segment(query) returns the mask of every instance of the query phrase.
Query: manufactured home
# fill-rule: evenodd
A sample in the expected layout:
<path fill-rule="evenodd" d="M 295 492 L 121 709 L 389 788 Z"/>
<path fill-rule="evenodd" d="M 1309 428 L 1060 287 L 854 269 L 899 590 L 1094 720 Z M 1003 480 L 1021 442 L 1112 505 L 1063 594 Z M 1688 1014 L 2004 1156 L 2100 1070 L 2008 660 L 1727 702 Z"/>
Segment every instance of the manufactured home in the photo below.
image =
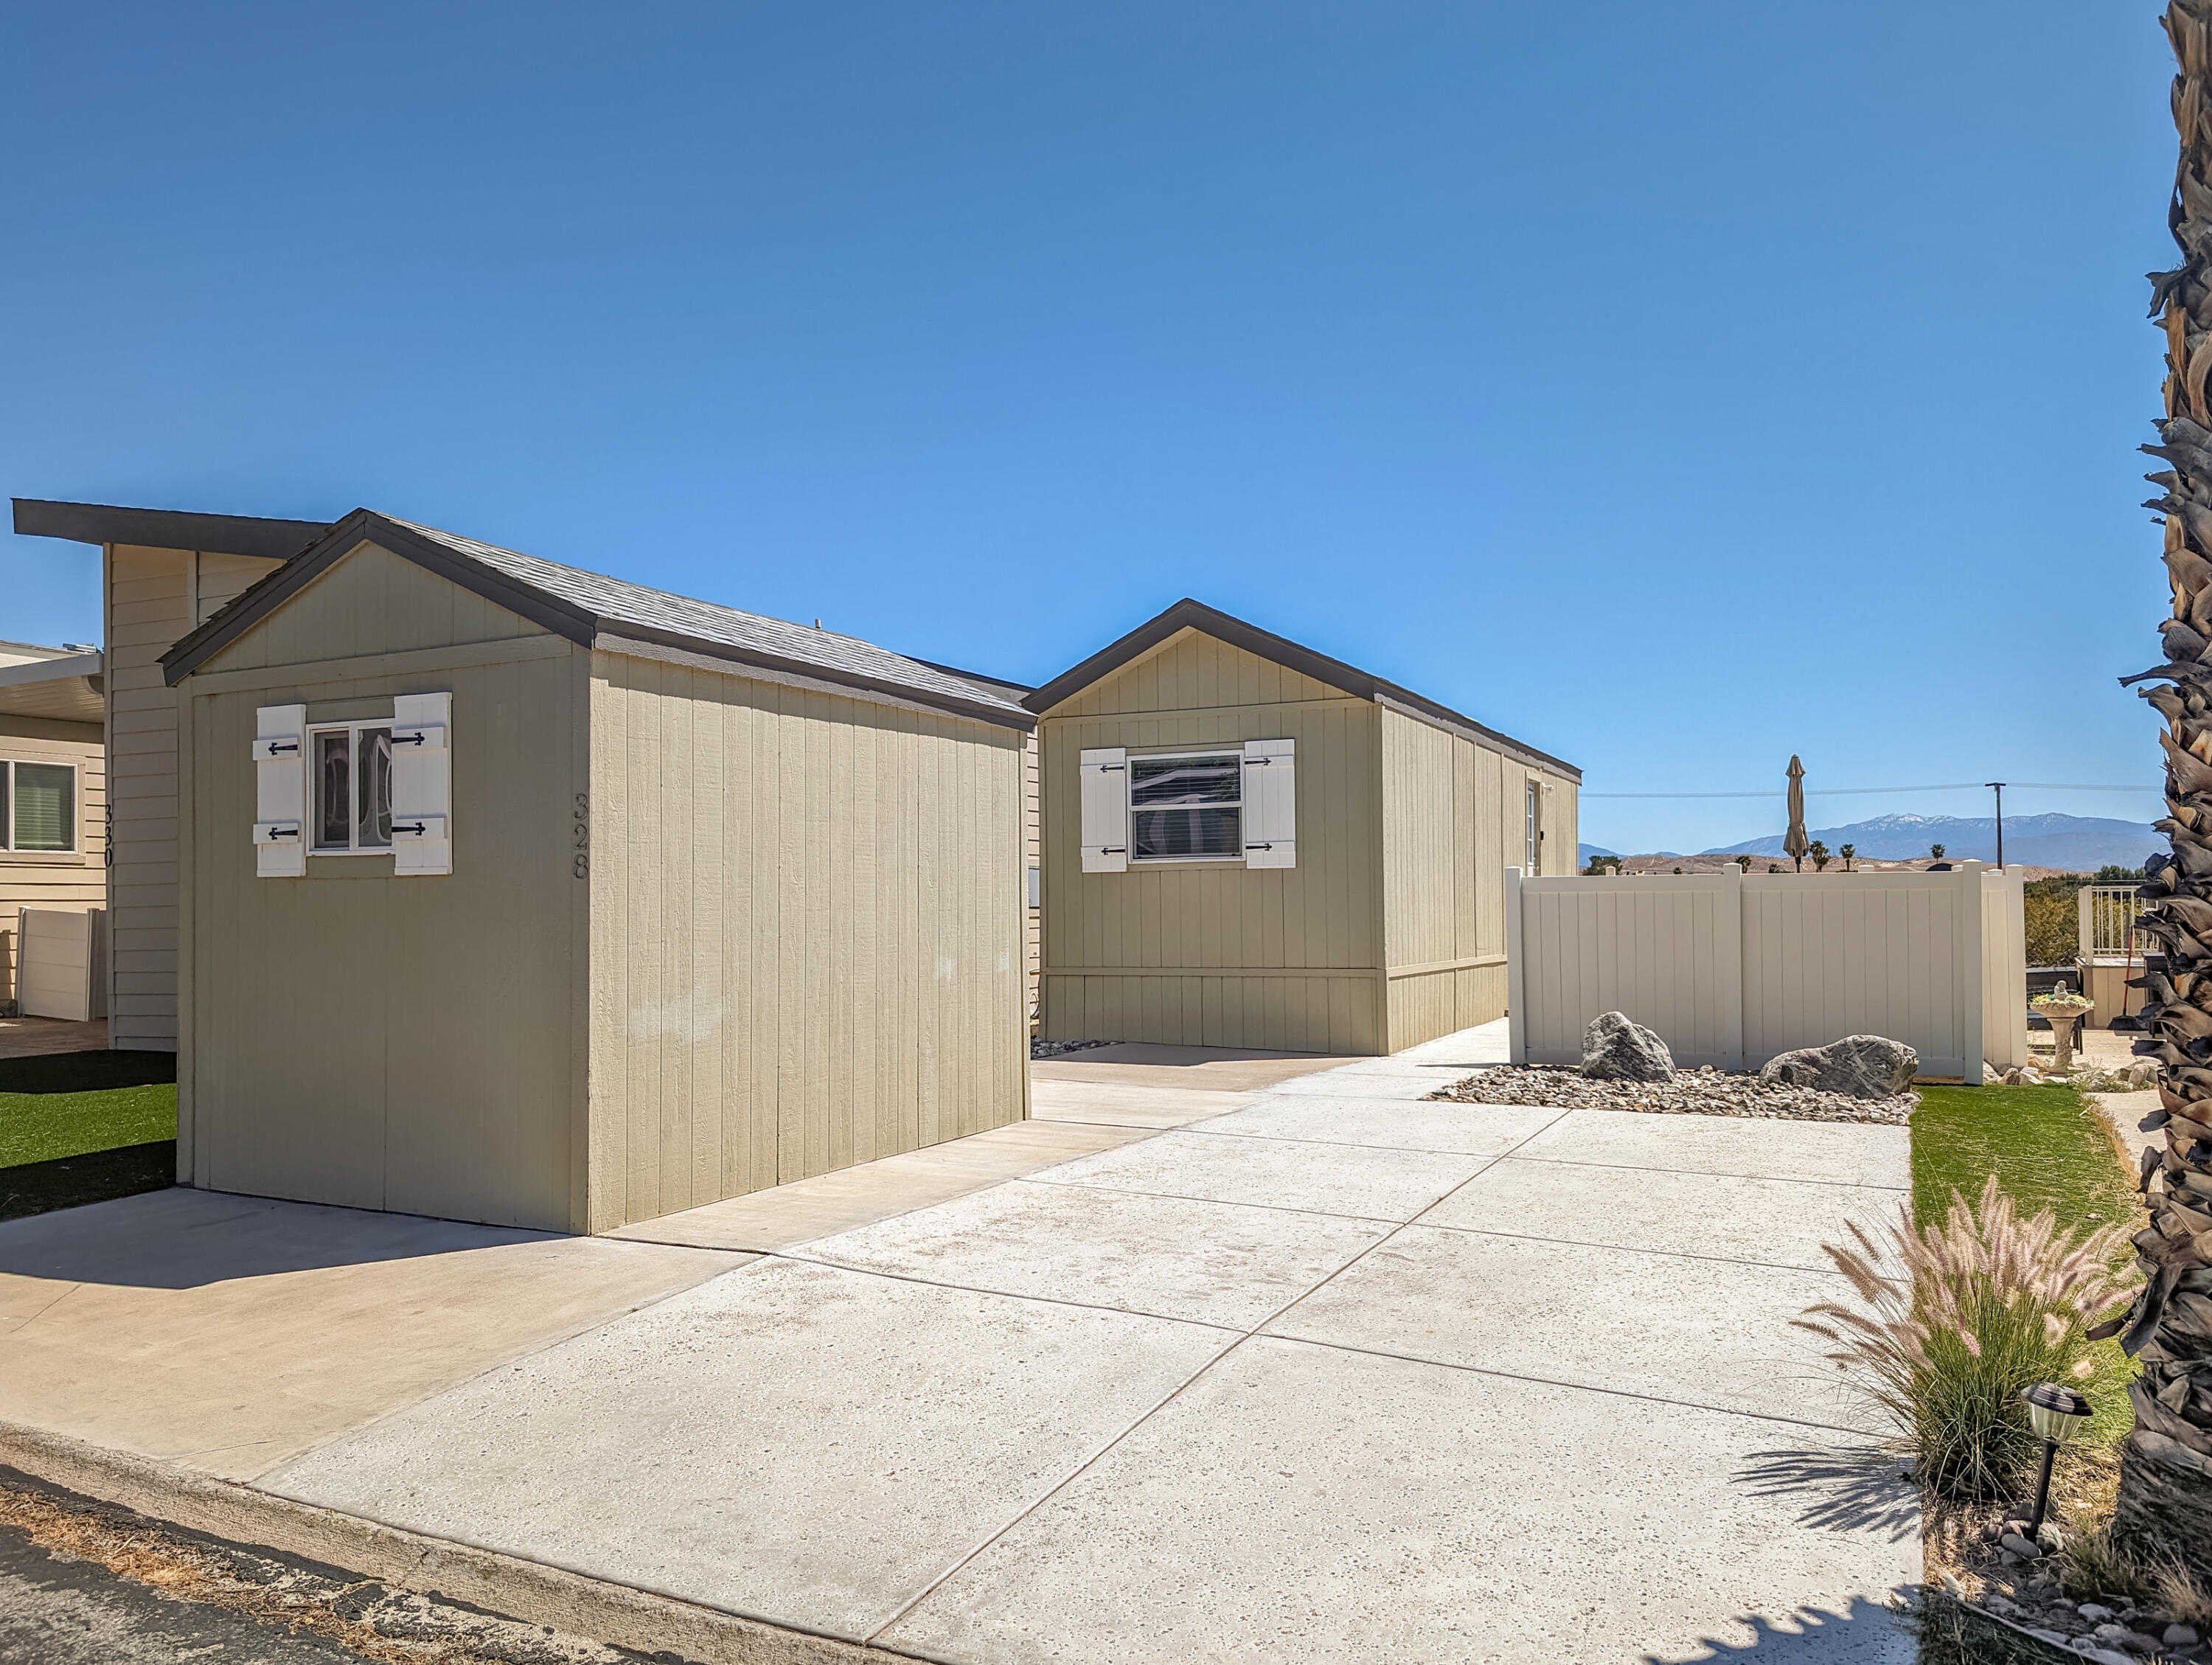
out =
<path fill-rule="evenodd" d="M 105 1014 L 104 945 L 106 792 L 102 658 L 98 649 L 74 644 L 58 647 L 0 641 L 0 1009 L 82 1021 Z"/>
<path fill-rule="evenodd" d="M 1572 872 L 1580 771 L 1436 702 L 1188 599 L 1024 698 L 1040 722 L 1042 859 L 1042 1033 L 1047 1039 L 1127 1041 L 1346 1054 L 1392 1052 L 1503 1015 L 1506 1008 L 1505 872 Z"/>
<path fill-rule="evenodd" d="M 100 672 L 71 720 L 84 724 L 82 744 L 102 746 L 107 771 L 101 816 L 105 869 L 86 868 L 106 912 L 107 947 L 97 1000 L 107 1016 L 109 1045 L 118 1049 L 175 1050 L 177 1043 L 179 872 L 177 702 L 158 665 L 161 654 L 243 589 L 325 532 L 325 523 L 17 498 L 13 503 L 15 532 L 95 545 L 100 551 L 105 647 Z"/>
<path fill-rule="evenodd" d="M 597 1231 L 1012 1122 L 1024 1116 L 1023 760 L 1032 715 L 986 687 L 852 638 L 657 592 L 362 509 L 238 593 L 160 657 L 176 715 L 179 1170 L 188 1182 L 218 1189 L 548 1229 Z"/>

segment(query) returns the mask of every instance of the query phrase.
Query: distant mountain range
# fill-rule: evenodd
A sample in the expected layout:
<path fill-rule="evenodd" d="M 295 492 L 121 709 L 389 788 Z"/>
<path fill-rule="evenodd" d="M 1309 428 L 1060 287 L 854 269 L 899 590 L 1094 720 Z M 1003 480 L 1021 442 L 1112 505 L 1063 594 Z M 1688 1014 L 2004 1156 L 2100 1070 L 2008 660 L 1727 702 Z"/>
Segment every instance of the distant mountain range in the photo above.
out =
<path fill-rule="evenodd" d="M 2165 848 L 2165 840 L 2148 823 L 2051 813 L 2005 817 L 2005 855 L 2008 861 L 2089 872 L 2108 864 L 2138 868 L 2150 854 Z M 1943 843 L 1948 859 L 1996 860 L 1996 825 L 1994 817 L 1928 817 L 1896 813 L 1843 826 L 1812 829 L 1809 836 L 1835 852 L 1845 842 L 1855 844 L 1856 854 L 1877 860 L 1926 860 L 1932 844 Z M 1778 858 L 1784 854 L 1783 836 L 1777 834 L 1705 853 Z"/>
<path fill-rule="evenodd" d="M 2092 873 L 2107 864 L 2138 868 L 2148 854 L 2166 848 L 2166 841 L 2148 823 L 2054 813 L 2005 817 L 2005 854 L 2009 862 Z M 1835 852 L 1849 842 L 1858 856 L 1875 860 L 1926 860 L 1932 844 L 1943 843 L 1947 859 L 1996 860 L 1995 817 L 1927 817 L 1897 813 L 1838 827 L 1811 829 L 1809 836 Z M 1701 853 L 1711 855 L 1747 854 L 1771 859 L 1784 859 L 1783 836 L 1777 834 Z M 1593 856 L 1614 856 L 1621 853 L 1588 843 L 1578 845 L 1578 866 L 1586 867 Z M 1676 857 L 1678 852 L 1638 852 L 1655 857 Z"/>

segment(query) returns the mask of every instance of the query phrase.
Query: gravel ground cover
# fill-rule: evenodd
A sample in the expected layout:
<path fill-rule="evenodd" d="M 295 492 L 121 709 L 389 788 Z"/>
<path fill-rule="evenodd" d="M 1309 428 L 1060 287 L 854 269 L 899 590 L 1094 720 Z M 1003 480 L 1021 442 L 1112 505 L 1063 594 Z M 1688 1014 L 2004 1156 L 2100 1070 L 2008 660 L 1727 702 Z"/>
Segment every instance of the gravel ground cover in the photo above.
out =
<path fill-rule="evenodd" d="M 1032 1060 L 1053 1058 L 1073 1053 L 1106 1046 L 1113 1043 L 1101 1040 L 1087 1040 L 1066 1042 L 1032 1039 L 1030 1045 Z"/>
<path fill-rule="evenodd" d="M 1723 1073 L 1709 1066 L 1681 1071 L 1662 1082 L 1636 1082 L 1590 1079 L 1576 1067 L 1498 1066 L 1470 1075 L 1430 1096 L 1433 1098 L 1465 1103 L 1621 1110 L 1647 1113 L 1906 1125 L 1920 1100 L 1912 1091 L 1888 1099 L 1869 1100 L 1764 1082 L 1756 1075 Z"/>

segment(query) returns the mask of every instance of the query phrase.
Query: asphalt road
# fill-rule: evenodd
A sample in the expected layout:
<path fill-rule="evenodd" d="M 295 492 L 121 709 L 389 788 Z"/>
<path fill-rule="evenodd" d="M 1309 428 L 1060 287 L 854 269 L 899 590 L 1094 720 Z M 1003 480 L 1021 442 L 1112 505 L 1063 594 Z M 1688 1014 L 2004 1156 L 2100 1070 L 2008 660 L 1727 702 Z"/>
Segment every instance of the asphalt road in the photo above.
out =
<path fill-rule="evenodd" d="M 173 1665 L 175 1662 L 205 1661 L 210 1665 L 352 1665 L 364 1656 L 313 1635 L 301 1634 L 218 1607 L 177 1600 L 90 1562 L 58 1559 L 37 1545 L 21 1529 L 0 1524 L 0 1663 L 16 1665 Z"/>

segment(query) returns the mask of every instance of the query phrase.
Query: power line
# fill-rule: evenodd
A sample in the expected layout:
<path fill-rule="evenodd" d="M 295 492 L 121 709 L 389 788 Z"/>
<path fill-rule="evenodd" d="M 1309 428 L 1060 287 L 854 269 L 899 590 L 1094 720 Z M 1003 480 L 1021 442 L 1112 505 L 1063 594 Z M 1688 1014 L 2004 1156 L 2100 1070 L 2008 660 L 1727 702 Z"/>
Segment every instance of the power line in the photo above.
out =
<path fill-rule="evenodd" d="M 1777 799 L 1787 796 L 1784 790 L 1743 792 L 1626 793 L 1584 792 L 1578 795 L 1583 799 Z M 1807 789 L 1806 796 L 1869 795 L 1960 790 L 1989 790 L 1989 781 L 1855 788 Z M 2149 786 L 2017 782 L 2008 781 L 2004 784 L 2014 789 L 2100 792 L 2163 795 L 2162 788 Z"/>

